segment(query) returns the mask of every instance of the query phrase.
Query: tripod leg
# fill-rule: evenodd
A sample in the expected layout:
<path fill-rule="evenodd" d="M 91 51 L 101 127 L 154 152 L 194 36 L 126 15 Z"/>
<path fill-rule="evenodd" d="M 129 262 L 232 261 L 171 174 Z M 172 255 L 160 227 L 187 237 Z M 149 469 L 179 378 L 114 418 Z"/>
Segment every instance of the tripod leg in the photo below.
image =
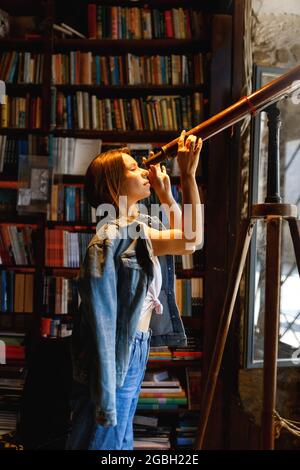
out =
<path fill-rule="evenodd" d="M 233 310 L 238 290 L 250 243 L 255 221 L 247 219 L 243 220 L 234 255 L 233 262 L 228 284 L 225 301 L 221 317 L 213 353 L 201 403 L 200 421 L 194 445 L 195 449 L 202 449 L 208 420 L 211 408 L 217 380 L 220 368 Z"/>
<path fill-rule="evenodd" d="M 298 269 L 299 277 L 300 275 L 300 221 L 295 218 L 289 218 L 288 221 L 291 235 L 293 243 L 296 260 Z"/>
<path fill-rule="evenodd" d="M 276 404 L 277 359 L 278 351 L 278 336 L 279 320 L 280 298 L 280 263 L 281 241 L 281 233 L 282 217 L 268 217 L 267 224 L 266 272 L 265 303 L 264 338 L 264 364 L 263 387 L 262 437 L 262 447 L 265 451 L 274 449 L 274 412 Z"/>

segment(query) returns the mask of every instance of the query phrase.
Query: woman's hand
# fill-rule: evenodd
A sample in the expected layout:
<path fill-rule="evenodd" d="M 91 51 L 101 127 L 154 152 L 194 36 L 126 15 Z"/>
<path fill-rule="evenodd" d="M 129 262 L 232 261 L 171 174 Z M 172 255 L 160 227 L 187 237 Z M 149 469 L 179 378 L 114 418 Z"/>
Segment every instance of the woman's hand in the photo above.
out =
<path fill-rule="evenodd" d="M 199 161 L 200 152 L 202 147 L 202 139 L 195 136 L 191 134 L 185 140 L 185 130 L 183 130 L 178 141 L 178 152 L 177 156 L 179 168 L 180 168 L 181 176 L 195 176 Z"/>
<path fill-rule="evenodd" d="M 148 178 L 151 186 L 154 190 L 158 197 L 161 203 L 169 201 L 172 197 L 171 184 L 170 179 L 166 171 L 166 167 L 162 164 L 162 168 L 159 163 L 154 165 L 150 165 L 149 169 Z M 149 157 L 153 156 L 154 152 L 150 151 Z"/>

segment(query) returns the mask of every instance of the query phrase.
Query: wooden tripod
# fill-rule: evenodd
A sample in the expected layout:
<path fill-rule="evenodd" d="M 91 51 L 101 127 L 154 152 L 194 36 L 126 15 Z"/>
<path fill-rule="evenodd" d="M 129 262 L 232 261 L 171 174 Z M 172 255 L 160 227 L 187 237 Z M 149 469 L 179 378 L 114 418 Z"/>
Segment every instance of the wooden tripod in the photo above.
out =
<path fill-rule="evenodd" d="M 268 116 L 269 135 L 268 158 L 268 170 L 267 193 L 264 204 L 253 205 L 250 216 L 242 222 L 235 252 L 223 309 L 212 358 L 202 400 L 200 421 L 194 447 L 199 450 L 203 448 L 206 429 L 211 408 L 223 354 L 239 286 L 255 224 L 258 219 L 266 219 L 267 230 L 265 304 L 263 398 L 262 423 L 262 449 L 274 449 L 274 414 L 276 402 L 277 362 L 279 314 L 280 300 L 280 268 L 281 246 L 281 229 L 283 219 L 288 221 L 293 243 L 298 270 L 300 276 L 300 225 L 297 219 L 297 207 L 290 204 L 282 204 L 279 192 L 279 146 L 280 112 L 276 103 L 265 109 Z"/>

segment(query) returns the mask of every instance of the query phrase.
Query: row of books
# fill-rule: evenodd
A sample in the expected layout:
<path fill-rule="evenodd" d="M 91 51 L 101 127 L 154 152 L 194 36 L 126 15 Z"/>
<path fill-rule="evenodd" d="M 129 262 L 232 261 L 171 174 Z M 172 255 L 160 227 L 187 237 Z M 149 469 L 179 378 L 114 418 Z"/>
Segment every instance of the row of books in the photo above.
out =
<path fill-rule="evenodd" d="M 46 247 L 45 248 L 45 265 L 51 267 L 60 267 L 79 268 L 79 267 L 83 261 L 87 247 L 93 235 L 92 233 L 82 232 L 75 232 L 58 229 L 46 229 L 45 234 Z"/>
<path fill-rule="evenodd" d="M 195 125 L 202 121 L 203 115 L 203 94 L 197 92 L 192 95 L 182 96 L 149 96 L 145 98 L 119 99 L 100 99 L 95 95 L 90 95 L 89 93 L 79 91 L 74 95 L 65 95 L 59 92 L 56 98 L 56 91 L 52 95 L 52 101 L 53 111 L 51 121 L 51 126 L 64 129 L 83 129 L 128 131 L 129 130 L 148 130 L 152 131 L 163 130 L 171 130 L 176 131 L 189 128 L 191 123 Z"/>
<path fill-rule="evenodd" d="M 180 349 L 172 350 L 166 346 L 164 347 L 160 347 L 159 351 L 156 346 L 150 349 L 149 360 L 158 361 L 168 361 L 189 360 L 187 361 L 194 360 L 199 360 L 203 355 L 202 351 L 196 350 L 188 350 L 190 349 L 182 350 Z"/>
<path fill-rule="evenodd" d="M 193 448 L 195 437 L 199 424 L 199 415 L 198 411 L 193 413 L 179 415 L 178 424 L 175 430 L 176 435 L 175 436 L 175 444 L 177 448 L 185 449 L 188 448 Z"/>
<path fill-rule="evenodd" d="M 0 173 L 2 172 L 6 175 L 12 175 L 16 176 L 18 172 L 19 155 L 48 155 L 49 153 L 50 137 L 44 136 L 40 136 L 29 134 L 26 139 L 17 139 L 4 134 L 0 136 Z"/>
<path fill-rule="evenodd" d="M 197 412 L 189 413 L 179 412 L 178 417 L 173 417 L 171 426 L 170 422 L 170 418 L 165 419 L 161 416 L 142 416 L 140 411 L 139 413 L 135 415 L 133 422 L 134 426 L 134 450 L 167 450 L 173 448 L 182 450 L 192 448 L 199 423 L 199 413 Z"/>
<path fill-rule="evenodd" d="M 43 82 L 43 75 L 44 55 L 30 52 L 7 51 L 0 54 L 0 79 L 8 83 L 17 83 L 21 84 L 25 83 L 27 84 L 31 83 L 40 84 Z"/>
<path fill-rule="evenodd" d="M 155 428 L 149 428 L 146 426 L 142 426 L 138 424 L 134 424 L 134 442 L 133 446 L 134 450 L 144 450 L 148 449 L 155 450 L 166 450 L 171 449 L 171 442 L 172 426 L 158 426 Z"/>
<path fill-rule="evenodd" d="M 14 377 L 1 377 L 0 380 L 0 436 L 7 433 L 12 433 L 16 430 L 18 419 L 20 406 L 20 402 L 24 385 L 24 380 L 22 370 L 20 367 L 20 372 Z M 22 349 L 23 347 L 21 344 L 20 346 Z M 9 349 L 11 346 L 8 346 Z"/>
<path fill-rule="evenodd" d="M 40 333 L 42 337 L 51 339 L 64 338 L 72 335 L 72 321 L 66 321 L 60 318 L 52 318 L 42 317 L 40 324 Z"/>
<path fill-rule="evenodd" d="M 55 137 L 52 135 L 49 136 L 49 158 L 54 174 L 61 174 L 84 175 L 92 159 L 101 153 L 102 145 L 101 139 L 77 139 L 69 137 L 65 138 L 61 137 Z M 119 145 L 115 144 L 114 149 Z"/>
<path fill-rule="evenodd" d="M 24 345 L 25 333 L 7 332 L 0 331 L 0 354 L 1 364 L 7 364 L 11 360 L 24 360 L 25 356 L 25 347 Z"/>
<path fill-rule="evenodd" d="M 146 371 L 141 387 L 141 390 L 139 396 L 138 407 L 146 409 L 175 409 L 181 407 L 187 408 L 190 410 L 195 410 L 199 409 L 201 400 L 201 373 L 200 369 L 190 367 L 186 367 L 185 372 L 185 383 L 183 384 L 179 378 L 173 375 L 171 376 L 168 370 L 155 371 L 157 372 Z"/>
<path fill-rule="evenodd" d="M 73 278 L 67 278 L 60 276 L 46 276 L 43 279 L 43 290 L 42 309 L 44 314 L 57 315 L 67 314 L 71 315 L 78 307 L 79 301 L 79 297 L 76 280 Z"/>
<path fill-rule="evenodd" d="M 173 409 L 177 409 L 180 407 L 187 407 L 188 402 L 185 390 L 180 386 L 174 387 L 166 385 L 163 381 L 158 386 L 150 387 L 143 385 L 140 392 L 137 406 L 137 410 L 144 410 L 161 409 L 166 410 Z"/>
<path fill-rule="evenodd" d="M 0 409 L 0 436 L 4 434 L 12 432 L 16 430 L 18 413 L 16 409 L 16 411 L 8 411 L 5 409 Z M 19 402 L 19 394 L 18 396 L 18 400 L 16 400 L 16 397 L 11 395 L 12 394 L 1 394 L 0 399 L 0 405 L 2 401 L 4 407 L 6 408 L 7 406 L 13 402 L 16 407 Z"/>
<path fill-rule="evenodd" d="M 190 316 L 200 314 L 203 303 L 203 278 L 192 278 L 187 279 L 180 279 L 176 278 L 175 287 L 176 302 L 179 310 L 182 316 Z"/>
<path fill-rule="evenodd" d="M 72 51 L 68 54 L 55 54 L 52 58 L 52 83 L 56 85 L 64 84 L 105 85 L 170 85 L 193 84 L 204 84 L 204 75 L 203 54 L 177 55 L 174 54 L 165 56 L 156 55 L 148 56 L 139 56 L 129 53 L 122 56 L 105 56 L 93 55 L 92 52 Z"/>
<path fill-rule="evenodd" d="M 29 225 L 19 227 L 15 225 L 0 224 L 0 264 L 9 265 L 26 265 L 30 266 L 35 264 L 34 241 L 34 234 L 35 230 Z"/>
<path fill-rule="evenodd" d="M 18 378 L 5 377 L 1 377 L 0 380 L 0 390 L 12 390 L 16 391 L 18 390 L 22 390 L 22 389 L 24 385 L 24 379 Z"/>
<path fill-rule="evenodd" d="M 143 416 L 140 412 L 135 414 L 133 421 L 134 443 L 134 450 L 153 449 L 171 449 L 171 444 L 173 428 L 169 423 L 161 423 L 160 417 L 154 416 Z"/>
<path fill-rule="evenodd" d="M 92 223 L 96 223 L 96 209 L 90 206 L 87 202 L 84 193 L 84 187 L 66 186 L 62 184 L 52 184 L 51 203 L 48 212 L 48 220 L 53 221 L 81 222 Z"/>
<path fill-rule="evenodd" d="M 34 247 L 36 234 L 34 228 L 29 225 L 22 226 L 2 224 L 0 226 L 0 263 L 8 266 L 21 265 L 30 266 L 35 265 L 35 254 Z M 55 259 L 58 264 L 54 264 L 54 266 L 64 266 L 53 254 L 53 249 L 55 252 L 60 251 L 59 259 L 64 260 L 63 253 L 66 249 L 65 258 L 65 263 L 68 258 L 67 252 L 72 250 L 70 243 L 75 244 L 75 253 L 80 246 L 80 259 L 82 258 L 86 246 L 93 235 L 92 233 L 66 231 L 58 229 L 52 230 L 46 229 L 46 252 L 47 260 L 46 265 L 52 266 Z M 191 254 L 189 255 L 181 255 L 176 257 L 177 265 L 174 266 L 181 271 L 187 266 L 191 269 L 195 267 L 193 262 L 195 255 Z M 203 293 L 203 282 L 202 278 L 194 278 L 191 293 L 194 293 L 196 298 L 201 298 Z M 181 262 L 178 261 L 181 257 Z"/>
<path fill-rule="evenodd" d="M 88 35 L 89 39 L 102 39 L 106 38 L 117 39 L 150 39 L 173 38 L 182 39 L 203 37 L 203 30 L 200 26 L 204 24 L 202 12 L 195 10 L 179 8 L 174 8 L 166 10 L 150 9 L 147 6 L 143 8 L 132 7 L 110 6 L 92 4 L 88 4 Z"/>
<path fill-rule="evenodd" d="M 0 297 L 0 312 L 5 313 L 11 312 L 20 313 L 32 313 L 33 309 L 34 275 L 27 273 L 15 273 L 14 271 L 2 269 L 1 272 Z"/>
<path fill-rule="evenodd" d="M 38 96 L 36 97 L 32 96 L 31 94 L 27 93 L 25 98 L 23 97 L 16 97 L 6 96 L 6 103 L 1 105 L 1 127 L 4 128 L 8 127 L 21 128 L 29 128 L 36 129 L 41 127 L 42 121 L 42 98 Z"/>

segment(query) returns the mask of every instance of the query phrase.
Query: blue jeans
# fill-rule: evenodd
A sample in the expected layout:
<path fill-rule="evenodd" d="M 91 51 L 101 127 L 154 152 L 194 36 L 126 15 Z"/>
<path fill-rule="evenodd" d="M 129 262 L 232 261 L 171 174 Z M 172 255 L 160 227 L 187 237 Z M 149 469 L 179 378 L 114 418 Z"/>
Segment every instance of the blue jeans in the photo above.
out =
<path fill-rule="evenodd" d="M 67 445 L 68 450 L 133 450 L 133 420 L 144 375 L 150 349 L 151 329 L 147 332 L 137 331 L 134 339 L 134 343 L 129 361 L 129 366 L 123 386 L 116 389 L 116 399 L 117 425 L 113 427 L 104 427 L 95 423 L 94 412 L 94 403 L 90 400 L 88 387 L 82 384 L 74 383 L 73 403 L 72 430 Z"/>

